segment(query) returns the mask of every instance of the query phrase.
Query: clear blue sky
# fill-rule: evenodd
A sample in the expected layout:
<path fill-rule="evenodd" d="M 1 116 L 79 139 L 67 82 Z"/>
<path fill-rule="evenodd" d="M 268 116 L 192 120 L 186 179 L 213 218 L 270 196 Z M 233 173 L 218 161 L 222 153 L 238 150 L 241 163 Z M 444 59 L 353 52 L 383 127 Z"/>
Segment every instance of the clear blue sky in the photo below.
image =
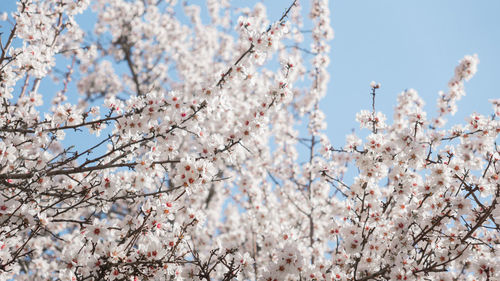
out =
<path fill-rule="evenodd" d="M 382 83 L 377 100 L 377 109 L 382 110 L 390 119 L 397 95 L 406 88 L 415 88 L 426 101 L 426 108 L 430 116 L 434 116 L 437 93 L 440 89 L 446 91 L 448 80 L 452 77 L 454 68 L 464 55 L 477 53 L 480 59 L 479 70 L 475 77 L 466 84 L 467 95 L 459 103 L 459 112 L 450 122 L 462 122 L 465 117 L 473 112 L 488 114 L 492 112 L 488 99 L 500 97 L 496 83 L 500 78 L 500 1 L 431 0 L 409 1 L 368 0 L 360 1 L 349 0 L 337 1 L 330 0 L 335 38 L 332 42 L 331 63 L 329 68 L 331 75 L 328 94 L 321 105 L 327 116 L 328 126 L 328 134 L 335 145 L 343 145 L 344 137 L 353 128 L 359 129 L 354 120 L 357 111 L 370 108 L 369 83 L 373 80 Z M 262 0 L 268 7 L 268 13 L 271 20 L 279 18 L 291 0 Z M 15 7 L 15 0 L 1 0 L 0 11 L 12 11 Z M 236 6 L 253 6 L 256 1 L 234 0 Z M 203 0 L 189 0 L 190 4 L 204 4 Z M 301 0 L 302 5 L 308 10 L 309 1 Z M 5 27 L 0 29 L 7 34 Z M 90 26 L 88 22 L 83 26 Z"/>
<path fill-rule="evenodd" d="M 459 111 L 451 122 L 463 122 L 464 118 L 473 112 L 488 114 L 493 112 L 487 99 L 500 98 L 499 88 L 496 83 L 500 80 L 500 1 L 422 0 L 418 1 L 330 1 L 335 38 L 332 42 L 331 63 L 331 81 L 328 94 L 322 105 L 322 109 L 326 111 L 329 125 L 328 134 L 336 145 L 344 142 L 339 137 L 345 135 L 355 124 L 343 120 L 353 120 L 356 112 L 370 106 L 369 92 L 369 82 L 373 80 L 381 83 L 382 87 L 377 98 L 377 107 L 391 117 L 397 94 L 407 88 L 415 88 L 425 100 L 428 116 L 435 116 L 435 107 L 438 90 L 447 90 L 447 83 L 452 76 L 457 63 L 464 55 L 477 53 L 480 60 L 477 75 L 466 84 L 467 95 L 458 103 Z"/>

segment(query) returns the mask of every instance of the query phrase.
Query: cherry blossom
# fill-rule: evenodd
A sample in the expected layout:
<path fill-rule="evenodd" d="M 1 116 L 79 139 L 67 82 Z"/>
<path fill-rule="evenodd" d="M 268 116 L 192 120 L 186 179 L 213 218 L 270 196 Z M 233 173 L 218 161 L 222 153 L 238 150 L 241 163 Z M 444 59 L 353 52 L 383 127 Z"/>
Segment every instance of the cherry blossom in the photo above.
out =
<path fill-rule="evenodd" d="M 202 7 L 179 1 L 71 0 L 19 0 L 16 10 L 0 14 L 2 34 L 0 61 L 0 280 L 428 280 L 499 280 L 497 251 L 499 243 L 500 150 L 496 141 L 500 132 L 500 99 L 491 100 L 493 113 L 471 113 L 461 124 L 447 124 L 446 116 L 455 114 L 467 83 L 479 69 L 478 55 L 468 55 L 459 61 L 446 91 L 438 93 L 437 114 L 424 111 L 424 102 L 415 88 L 400 92 L 392 116 L 377 110 L 376 99 L 382 85 L 373 81 L 367 85 L 367 97 L 372 106 L 351 117 L 358 122 L 361 130 L 345 136 L 345 145 L 336 148 L 327 136 L 326 114 L 319 105 L 328 90 L 330 41 L 334 36 L 327 0 L 291 1 L 285 4 L 280 18 L 268 18 L 265 4 L 235 9 L 229 1 L 208 1 Z M 78 15 L 83 14 L 97 18 L 91 29 L 85 28 Z"/>

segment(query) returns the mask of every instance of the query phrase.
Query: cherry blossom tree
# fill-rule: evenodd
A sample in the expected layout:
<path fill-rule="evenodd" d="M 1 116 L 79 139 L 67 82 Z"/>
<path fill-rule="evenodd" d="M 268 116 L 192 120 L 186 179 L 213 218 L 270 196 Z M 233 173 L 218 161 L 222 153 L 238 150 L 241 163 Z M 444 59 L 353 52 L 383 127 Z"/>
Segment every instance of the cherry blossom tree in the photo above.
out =
<path fill-rule="evenodd" d="M 492 100 L 493 114 L 472 114 L 465 124 L 448 125 L 446 118 L 457 111 L 457 101 L 465 94 L 464 85 L 477 72 L 478 56 L 466 56 L 459 62 L 445 92 L 439 94 L 436 113 L 428 115 L 423 109 L 424 102 L 413 88 L 400 93 L 392 121 L 376 109 L 376 94 L 381 85 L 373 82 L 366 94 L 373 106 L 355 116 L 363 131 L 346 136 L 345 147 L 333 147 L 326 135 L 325 115 L 318 104 L 327 91 L 330 41 L 333 37 L 327 0 L 283 2 L 282 18 L 267 19 L 265 6 L 259 3 L 250 8 L 234 9 L 227 0 L 207 0 L 204 7 L 179 3 L 174 0 L 19 0 L 16 11 L 3 14 L 0 69 L 0 280 L 447 280 L 499 280 L 500 154 L 496 140 L 500 130 L 500 100 Z M 94 13 L 98 17 L 92 32 L 84 32 L 76 18 L 80 13 Z M 55 83 L 57 92 L 42 92 L 41 83 Z M 310 5 L 308 17 L 303 17 L 302 5 Z M 78 143 L 67 142 L 69 135 L 84 140 Z M 305 20 L 312 22 L 312 30 L 303 30 Z M 205 8 L 209 13 L 209 23 L 200 15 Z M 301 121 L 308 126 L 306 130 L 297 129 Z M 179 8 L 188 20 L 178 18 Z"/>

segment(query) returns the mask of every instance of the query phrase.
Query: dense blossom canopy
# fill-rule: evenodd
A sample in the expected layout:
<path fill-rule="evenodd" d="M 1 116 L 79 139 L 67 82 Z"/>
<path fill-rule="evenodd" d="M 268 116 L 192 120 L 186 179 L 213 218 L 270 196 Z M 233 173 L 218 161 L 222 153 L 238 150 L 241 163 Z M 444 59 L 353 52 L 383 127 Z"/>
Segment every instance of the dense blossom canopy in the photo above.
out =
<path fill-rule="evenodd" d="M 436 113 L 428 114 L 423 110 L 424 103 L 414 89 L 401 92 L 391 121 L 374 106 L 380 84 L 373 82 L 369 87 L 373 106 L 356 114 L 363 135 L 348 134 L 344 147 L 332 147 L 326 134 L 325 114 L 319 109 L 319 101 L 327 92 L 330 41 L 333 37 L 327 0 L 283 2 L 283 17 L 268 20 L 264 4 L 235 10 L 227 0 L 207 0 L 204 7 L 179 3 L 174 0 L 19 0 L 16 11 L 3 14 L 0 71 L 0 280 L 437 280 L 500 280 L 499 239 L 500 151 L 496 142 L 500 129 L 500 100 L 492 100 L 493 114 L 472 114 L 465 124 L 447 125 L 447 117 L 457 112 L 457 101 L 465 94 L 464 85 L 475 74 L 479 60 L 474 54 L 461 59 L 446 91 L 439 94 Z M 74 18 L 80 13 L 92 13 L 98 17 L 92 32 L 85 31 Z M 56 92 L 44 92 L 40 83 L 55 83 Z M 312 30 L 303 30 L 304 22 L 311 20 Z M 310 4 L 308 19 L 300 8 Z M 78 143 L 67 142 L 70 136 L 85 140 Z M 299 132 L 300 121 L 308 127 Z M 181 21 L 180 11 L 188 18 Z M 201 16 L 205 8 L 209 16 Z"/>

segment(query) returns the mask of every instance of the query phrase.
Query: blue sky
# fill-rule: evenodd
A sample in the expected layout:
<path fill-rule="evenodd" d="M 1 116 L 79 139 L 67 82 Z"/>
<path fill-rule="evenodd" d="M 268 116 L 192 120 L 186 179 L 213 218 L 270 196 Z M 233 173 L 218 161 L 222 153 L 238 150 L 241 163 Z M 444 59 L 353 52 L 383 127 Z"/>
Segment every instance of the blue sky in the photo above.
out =
<path fill-rule="evenodd" d="M 353 121 L 356 112 L 363 108 L 369 109 L 370 104 L 369 93 L 369 82 L 374 80 L 383 84 L 377 99 L 377 107 L 390 117 L 398 94 L 406 88 L 415 88 L 425 101 L 428 116 L 435 116 L 435 107 L 438 90 L 447 90 L 447 83 L 453 75 L 455 66 L 464 55 L 477 53 L 480 60 L 477 74 L 465 85 L 467 94 L 458 104 L 459 110 L 454 118 L 450 118 L 450 123 L 463 122 L 464 118 L 473 112 L 488 114 L 493 113 L 488 99 L 500 98 L 497 82 L 500 78 L 500 18 L 497 14 L 500 10 L 500 1 L 460 1 L 454 0 L 422 1 L 329 1 L 332 12 L 332 24 L 335 31 L 335 38 L 332 43 L 329 92 L 322 104 L 322 108 L 326 113 L 329 126 L 328 133 L 334 144 L 342 144 L 344 139 L 339 139 L 357 125 Z"/>
<path fill-rule="evenodd" d="M 372 1 L 334 1 L 330 0 L 332 26 L 335 31 L 335 38 L 331 43 L 331 63 L 329 69 L 331 76 L 328 93 L 322 102 L 321 107 L 326 113 L 328 125 L 327 133 L 335 145 L 342 145 L 346 134 L 358 126 L 354 119 L 357 111 L 370 108 L 369 83 L 374 80 L 383 84 L 377 95 L 377 110 L 383 111 L 390 119 L 397 95 L 406 88 L 415 88 L 426 101 L 426 109 L 430 117 L 434 116 L 438 90 L 447 90 L 447 82 L 453 75 L 454 68 L 464 55 L 477 53 L 480 59 L 479 70 L 475 77 L 466 84 L 467 95 L 458 103 L 459 111 L 450 123 L 463 122 L 464 118 L 473 112 L 488 114 L 492 112 L 488 99 L 500 97 L 496 83 L 500 78 L 500 56 L 498 51 L 500 46 L 500 17 L 496 16 L 500 9 L 500 1 L 431 0 L 409 1 L 390 1 L 386 0 Z M 267 7 L 270 20 L 278 19 L 292 0 L 262 0 Z M 2 0 L 0 11 L 12 11 L 15 7 L 15 0 Z M 253 6 L 257 1 L 235 0 L 231 2 L 236 6 Z M 83 16 L 84 26 L 91 26 L 88 21 L 94 17 Z M 203 5 L 203 0 L 191 0 L 187 3 Z M 304 10 L 308 10 L 309 1 L 301 0 Z M 46 93 L 50 90 L 41 88 L 41 92 Z M 2 31 L 6 33 L 5 26 Z"/>

